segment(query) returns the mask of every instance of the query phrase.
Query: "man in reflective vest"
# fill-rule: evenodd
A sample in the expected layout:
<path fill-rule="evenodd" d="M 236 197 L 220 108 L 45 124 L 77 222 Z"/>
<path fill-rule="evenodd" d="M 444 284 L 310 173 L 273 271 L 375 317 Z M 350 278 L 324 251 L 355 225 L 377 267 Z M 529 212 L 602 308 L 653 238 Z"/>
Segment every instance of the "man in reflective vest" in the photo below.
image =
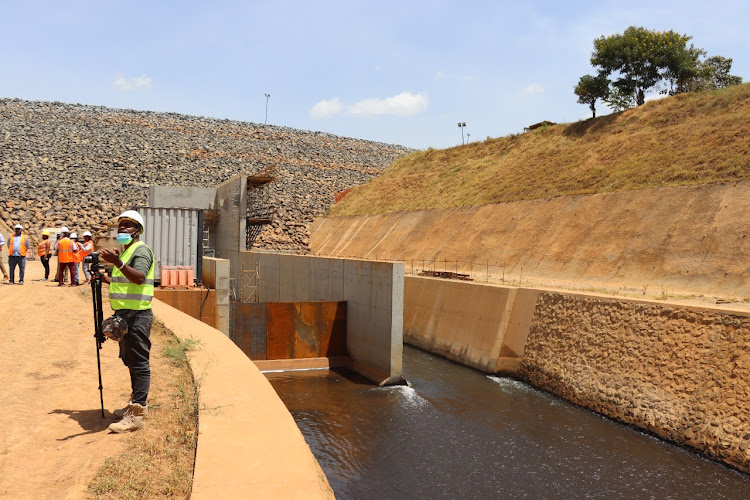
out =
<path fill-rule="evenodd" d="M 147 411 L 147 400 L 150 387 L 150 331 L 153 319 L 151 306 L 154 290 L 154 272 L 155 260 L 152 250 L 144 243 L 138 240 L 144 229 L 143 219 L 137 211 L 129 210 L 120 215 L 118 219 L 118 232 L 116 241 L 124 247 L 122 253 L 115 249 L 102 249 L 99 254 L 101 259 L 114 265 L 111 277 L 103 276 L 103 281 L 109 283 L 109 294 L 111 306 L 117 316 L 123 317 L 128 325 L 128 332 L 120 342 L 120 357 L 129 370 L 132 390 L 131 400 L 126 407 L 113 412 L 115 416 L 122 417 L 120 421 L 109 426 L 110 431 L 120 433 L 134 431 L 142 427 Z"/>
<path fill-rule="evenodd" d="M 77 282 L 74 281 L 75 275 L 74 265 L 75 266 L 74 248 L 75 243 L 70 238 L 70 233 L 67 227 L 64 227 L 60 229 L 64 237 L 58 241 L 55 246 L 55 250 L 57 250 L 58 254 L 59 267 L 58 272 L 58 286 L 64 286 L 64 277 L 66 269 L 69 271 L 71 281 L 70 286 L 77 286 Z"/>
<path fill-rule="evenodd" d="M 24 279 L 26 259 L 28 248 L 28 237 L 22 234 L 22 224 L 16 224 L 14 228 L 15 235 L 10 235 L 7 243 L 9 256 L 8 260 L 10 271 L 10 283 L 14 285 L 15 277 L 15 268 L 17 264 L 20 271 L 18 285 L 24 285 Z"/>
<path fill-rule="evenodd" d="M 51 243 L 49 239 L 50 233 L 48 230 L 44 230 L 42 234 L 42 241 L 38 245 L 38 255 L 43 265 L 45 272 L 45 277 L 39 281 L 47 281 L 49 277 L 50 269 L 49 264 L 52 254 L 52 248 Z"/>

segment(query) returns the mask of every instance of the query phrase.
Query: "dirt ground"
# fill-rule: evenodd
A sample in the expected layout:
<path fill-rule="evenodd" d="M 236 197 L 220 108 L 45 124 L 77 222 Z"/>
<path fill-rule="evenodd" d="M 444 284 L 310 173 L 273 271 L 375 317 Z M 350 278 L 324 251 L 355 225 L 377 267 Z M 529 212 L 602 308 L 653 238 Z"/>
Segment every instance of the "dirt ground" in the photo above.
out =
<path fill-rule="evenodd" d="M 130 392 L 128 372 L 117 356 L 117 343 L 106 341 L 100 350 L 106 419 L 101 417 L 93 320 L 93 310 L 90 285 L 57 287 L 55 282 L 42 282 L 43 268 L 39 261 L 27 262 L 24 286 L 0 282 L 0 348 L 2 354 L 0 366 L 0 480 L 0 498 L 85 498 L 88 483 L 107 458 L 120 454 L 126 448 L 130 435 L 111 434 L 106 427 L 115 420 L 110 411 L 126 404 Z M 110 314 L 109 305 L 105 302 L 104 310 L 105 318 Z M 7 254 L 2 258 L 7 265 Z"/>

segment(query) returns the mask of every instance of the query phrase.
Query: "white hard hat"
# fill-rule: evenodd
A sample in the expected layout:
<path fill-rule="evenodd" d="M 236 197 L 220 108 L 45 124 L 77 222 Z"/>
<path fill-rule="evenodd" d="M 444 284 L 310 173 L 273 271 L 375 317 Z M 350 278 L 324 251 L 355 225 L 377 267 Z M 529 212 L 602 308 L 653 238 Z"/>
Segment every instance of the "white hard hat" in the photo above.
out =
<path fill-rule="evenodd" d="M 69 230 L 66 226 L 62 226 L 64 227 L 61 227 L 60 231 L 61 233 L 65 233 L 69 232 Z"/>
<path fill-rule="evenodd" d="M 133 220 L 140 224 L 142 232 L 145 227 L 143 219 L 141 215 L 137 211 L 133 210 L 127 210 L 118 216 L 118 222 L 120 219 L 127 218 Z"/>
<path fill-rule="evenodd" d="M 23 226 L 20 224 L 16 224 L 14 227 L 14 229 L 23 229 Z"/>
<path fill-rule="evenodd" d="M 92 235 L 90 231 L 86 231 L 81 235 L 85 237 L 86 236 L 92 236 Z"/>
<path fill-rule="evenodd" d="M 71 239 L 76 239 L 78 238 L 77 233 L 73 232 L 75 233 L 71 233 L 70 238 Z"/>

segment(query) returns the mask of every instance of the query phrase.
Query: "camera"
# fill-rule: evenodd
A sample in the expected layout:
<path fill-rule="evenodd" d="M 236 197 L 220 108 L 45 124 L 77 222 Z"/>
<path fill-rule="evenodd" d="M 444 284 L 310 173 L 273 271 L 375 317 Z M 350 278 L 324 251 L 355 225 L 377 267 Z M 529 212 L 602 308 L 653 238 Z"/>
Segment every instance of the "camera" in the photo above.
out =
<path fill-rule="evenodd" d="M 89 270 L 92 274 L 96 274 L 100 273 L 100 271 L 104 269 L 104 266 L 100 264 L 99 259 L 99 252 L 93 252 L 84 258 L 84 262 L 89 264 Z"/>

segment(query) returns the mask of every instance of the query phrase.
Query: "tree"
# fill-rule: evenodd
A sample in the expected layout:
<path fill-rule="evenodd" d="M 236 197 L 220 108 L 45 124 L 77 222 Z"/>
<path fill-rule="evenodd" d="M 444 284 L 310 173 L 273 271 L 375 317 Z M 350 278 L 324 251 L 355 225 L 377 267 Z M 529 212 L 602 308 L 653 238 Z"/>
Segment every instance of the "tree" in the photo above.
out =
<path fill-rule="evenodd" d="M 581 77 L 578 84 L 575 88 L 574 92 L 578 97 L 578 103 L 583 104 L 588 104 L 592 112 L 592 117 L 596 118 L 596 113 L 595 104 L 597 99 L 605 99 L 609 94 L 609 81 L 605 75 L 592 76 L 587 74 Z"/>
<path fill-rule="evenodd" d="M 635 95 L 621 90 L 617 87 L 613 88 L 603 100 L 610 108 L 617 112 L 632 108 L 636 105 L 635 100 Z"/>
<path fill-rule="evenodd" d="M 625 30 L 623 34 L 617 34 L 606 37 L 602 36 L 594 41 L 594 51 L 591 58 L 591 64 L 599 69 L 600 75 L 608 76 L 614 74 L 617 78 L 613 80 L 612 86 L 624 94 L 634 95 L 636 104 L 641 106 L 645 101 L 645 92 L 654 87 L 664 78 L 670 75 L 687 77 L 695 71 L 701 51 L 686 44 L 691 37 L 671 31 L 654 31 L 639 27 L 631 26 Z"/>

